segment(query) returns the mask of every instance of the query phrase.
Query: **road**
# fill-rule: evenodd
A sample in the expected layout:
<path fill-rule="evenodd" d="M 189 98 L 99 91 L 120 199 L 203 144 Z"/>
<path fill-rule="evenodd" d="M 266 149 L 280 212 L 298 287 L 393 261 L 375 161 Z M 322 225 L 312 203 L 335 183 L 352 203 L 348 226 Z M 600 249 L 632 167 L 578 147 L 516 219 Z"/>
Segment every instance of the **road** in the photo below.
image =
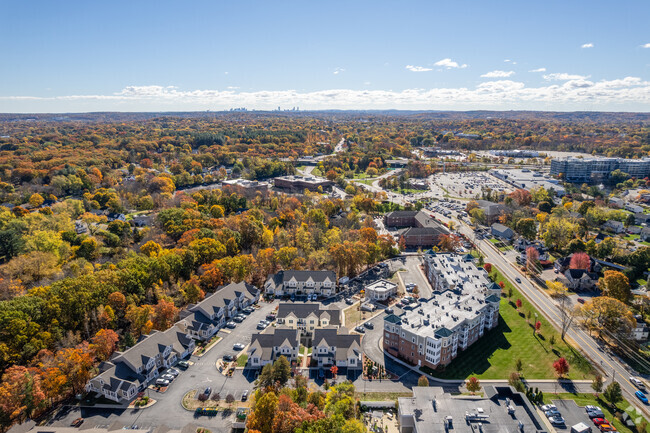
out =
<path fill-rule="evenodd" d="M 637 400 L 633 393 L 638 389 L 629 381 L 629 376 L 635 373 L 627 368 L 620 360 L 608 354 L 602 349 L 600 344 L 581 327 L 575 323 L 567 330 L 566 337 L 574 342 L 574 346 L 580 349 L 604 375 L 607 382 L 615 380 L 620 384 L 628 401 L 647 415 L 650 415 L 650 410 L 645 406 L 636 405 Z M 562 321 L 559 307 L 551 298 L 539 289 L 527 278 L 517 270 L 486 240 L 476 241 L 476 245 L 487 261 L 498 267 L 505 276 L 527 297 L 550 322 L 560 329 Z M 472 240 L 474 231 L 464 223 L 458 223 L 459 231 Z M 516 282 L 516 278 L 520 279 L 521 283 Z"/>

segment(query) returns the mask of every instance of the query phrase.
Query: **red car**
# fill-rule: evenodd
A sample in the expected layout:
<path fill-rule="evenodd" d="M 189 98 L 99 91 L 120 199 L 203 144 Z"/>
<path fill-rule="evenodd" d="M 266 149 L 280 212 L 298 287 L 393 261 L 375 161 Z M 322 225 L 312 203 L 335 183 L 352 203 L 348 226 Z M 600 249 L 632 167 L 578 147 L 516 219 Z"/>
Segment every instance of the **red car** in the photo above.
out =
<path fill-rule="evenodd" d="M 84 418 L 78 418 L 73 421 L 72 420 L 71 426 L 75 427 L 79 427 L 84 421 Z"/>
<path fill-rule="evenodd" d="M 604 423 L 609 424 L 609 423 L 610 422 L 603 418 L 595 418 L 592 420 L 595 425 L 598 426 Z"/>

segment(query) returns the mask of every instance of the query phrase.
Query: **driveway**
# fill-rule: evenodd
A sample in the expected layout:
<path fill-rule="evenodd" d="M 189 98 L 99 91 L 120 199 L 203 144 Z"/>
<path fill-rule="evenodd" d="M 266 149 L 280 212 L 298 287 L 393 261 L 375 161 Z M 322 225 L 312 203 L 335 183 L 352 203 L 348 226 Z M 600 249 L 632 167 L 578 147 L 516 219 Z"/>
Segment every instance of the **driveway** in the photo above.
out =
<path fill-rule="evenodd" d="M 180 374 L 163 395 L 152 390 L 147 391 L 149 396 L 158 402 L 151 407 L 141 410 L 124 409 L 116 410 L 110 409 L 74 408 L 65 413 L 52 424 L 59 426 L 69 426 L 72 420 L 79 417 L 85 418 L 85 425 L 107 425 L 117 421 L 127 426 L 136 425 L 141 428 L 164 425 L 174 429 L 179 429 L 191 422 L 209 428 L 230 429 L 231 418 L 213 417 L 198 417 L 182 408 L 181 401 L 186 392 L 193 389 L 203 389 L 209 386 L 215 392 L 219 392 L 223 400 L 228 394 L 232 394 L 239 401 L 244 390 L 252 390 L 255 377 L 251 374 L 244 375 L 244 370 L 236 370 L 235 374 L 229 378 L 218 372 L 215 365 L 217 360 L 228 354 L 234 355 L 239 353 L 232 348 L 235 343 L 249 344 L 254 333 L 259 332 L 256 328 L 258 322 L 276 308 L 277 302 L 269 303 L 260 301 L 260 307 L 229 333 L 223 329 L 217 334 L 223 337 L 210 351 L 201 358 L 193 356 L 190 360 L 195 363 Z"/>

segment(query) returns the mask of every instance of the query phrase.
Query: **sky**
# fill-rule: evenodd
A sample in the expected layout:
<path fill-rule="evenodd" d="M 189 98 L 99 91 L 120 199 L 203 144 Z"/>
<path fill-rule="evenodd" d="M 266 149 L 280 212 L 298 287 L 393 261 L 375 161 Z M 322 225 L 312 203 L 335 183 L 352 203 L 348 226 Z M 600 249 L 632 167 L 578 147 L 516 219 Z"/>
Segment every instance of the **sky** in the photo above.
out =
<path fill-rule="evenodd" d="M 650 1 L 556 0 L 336 1 L 227 1 L 157 0 L 65 1 L 0 0 L 0 112 L 174 111 L 224 110 L 241 107 L 262 110 L 299 108 L 303 110 L 344 109 L 623 111 L 650 112 Z"/>

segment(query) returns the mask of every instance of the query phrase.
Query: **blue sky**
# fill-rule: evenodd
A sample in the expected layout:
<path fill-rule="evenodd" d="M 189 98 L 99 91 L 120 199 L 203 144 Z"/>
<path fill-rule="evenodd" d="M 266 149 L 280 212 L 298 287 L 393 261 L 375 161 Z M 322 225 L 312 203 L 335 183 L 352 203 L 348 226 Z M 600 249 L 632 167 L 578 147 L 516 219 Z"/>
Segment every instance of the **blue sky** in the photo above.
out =
<path fill-rule="evenodd" d="M 507 109 L 650 111 L 650 2 L 644 1 L 456 1 L 163 1 L 0 1 L 0 57 L 0 112 L 16 112 L 216 110 L 244 106 L 250 109 L 288 108 L 299 105 L 301 109 L 353 108 L 442 109 Z"/>

